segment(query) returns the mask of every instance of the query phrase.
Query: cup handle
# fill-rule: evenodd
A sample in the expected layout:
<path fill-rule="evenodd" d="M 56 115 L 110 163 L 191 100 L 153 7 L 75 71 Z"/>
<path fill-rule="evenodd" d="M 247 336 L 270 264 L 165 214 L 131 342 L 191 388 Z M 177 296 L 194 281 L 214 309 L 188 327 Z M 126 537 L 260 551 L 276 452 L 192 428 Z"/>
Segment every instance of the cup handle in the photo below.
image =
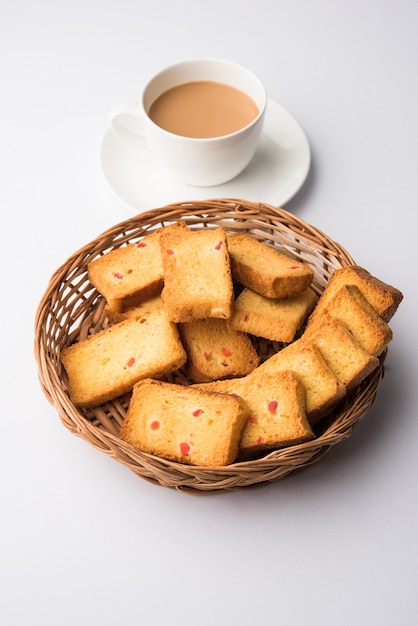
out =
<path fill-rule="evenodd" d="M 149 149 L 148 141 L 145 133 L 143 116 L 140 111 L 139 106 L 135 104 L 125 105 L 121 104 L 114 107 L 111 112 L 110 119 L 110 127 L 118 136 L 127 141 L 133 145 L 142 149 Z"/>

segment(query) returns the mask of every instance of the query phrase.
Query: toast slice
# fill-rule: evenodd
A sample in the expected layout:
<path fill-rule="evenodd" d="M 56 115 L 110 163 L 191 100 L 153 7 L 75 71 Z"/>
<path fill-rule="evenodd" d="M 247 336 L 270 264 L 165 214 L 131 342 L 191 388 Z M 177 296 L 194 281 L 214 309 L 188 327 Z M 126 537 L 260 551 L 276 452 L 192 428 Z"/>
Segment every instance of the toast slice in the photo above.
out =
<path fill-rule="evenodd" d="M 300 338 L 272 356 L 254 370 L 248 376 L 257 382 L 267 373 L 276 374 L 281 371 L 289 370 L 294 372 L 300 379 L 305 387 L 306 397 L 306 412 L 311 425 L 315 424 L 326 415 L 346 395 L 346 387 L 336 376 L 329 367 L 318 348 L 310 341 Z"/>
<path fill-rule="evenodd" d="M 189 378 L 195 382 L 206 382 L 218 379 L 244 376 L 253 370 L 259 363 L 259 357 L 250 339 L 246 334 L 234 329 L 228 320 L 213 318 L 209 318 L 185 323 L 178 324 L 181 340 L 187 354 L 186 371 Z"/>
<path fill-rule="evenodd" d="M 330 368 L 341 382 L 345 385 L 348 391 L 360 384 L 379 364 L 379 359 L 372 355 L 363 348 L 345 325 L 325 312 L 323 312 L 309 325 L 302 337 L 311 341 L 319 350 Z"/>
<path fill-rule="evenodd" d="M 160 253 L 159 236 L 159 230 L 145 237 L 137 243 L 129 244 L 113 250 L 96 259 L 88 264 L 88 277 L 91 283 L 105 298 L 109 307 L 114 311 L 121 312 L 159 294 L 163 286 L 163 267 Z"/>
<path fill-rule="evenodd" d="M 243 285 L 268 298 L 281 298 L 293 296 L 305 290 L 311 283 L 313 279 L 313 270 L 301 262 L 291 258 L 268 245 L 263 243 L 245 232 L 228 236 L 227 240 L 233 278 Z"/>
<path fill-rule="evenodd" d="M 353 265 L 336 270 L 332 275 L 319 301 L 314 313 L 315 315 L 320 311 L 327 307 L 328 303 L 339 290 L 342 286 L 355 285 L 359 289 L 363 296 L 382 318 L 387 322 L 392 318 L 403 298 L 403 294 L 396 288 L 386 283 L 372 275 L 365 269 L 360 266 Z"/>
<path fill-rule="evenodd" d="M 342 285 L 327 302 L 326 306 L 322 311 L 342 322 L 347 327 L 364 350 L 375 356 L 379 356 L 385 349 L 391 340 L 393 335 L 392 331 L 386 322 L 377 312 L 374 307 L 370 304 L 356 285 Z M 318 312 L 308 320 L 307 328 L 317 320 Z"/>
<path fill-rule="evenodd" d="M 231 322 L 233 327 L 238 330 L 281 343 L 289 343 L 293 341 L 316 303 L 317 297 L 314 291 L 309 287 L 299 294 L 285 298 L 267 298 L 246 287 L 237 297 Z"/>
<path fill-rule="evenodd" d="M 250 375 L 239 379 L 217 381 L 204 385 L 197 385 L 202 389 L 239 395 L 244 401 L 250 411 L 244 426 L 239 448 L 239 458 L 247 458 L 272 449 L 277 449 L 305 442 L 314 439 L 314 434 L 306 416 L 305 389 L 298 376 L 293 371 L 284 371 L 271 374 L 267 372 L 255 381 Z"/>
<path fill-rule="evenodd" d="M 138 319 L 130 319 L 109 327 L 87 339 L 74 344 L 63 350 L 61 360 L 68 376 L 70 394 L 75 404 L 84 407 L 94 407 L 128 392 L 138 380 L 149 377 L 157 378 L 174 371 L 183 365 L 187 358 L 175 324 L 169 321 L 164 310 L 151 312 Z"/>
<path fill-rule="evenodd" d="M 225 231 L 220 227 L 195 231 L 174 225 L 161 231 L 160 243 L 164 272 L 164 286 L 161 294 L 164 306 L 170 319 L 177 323 L 206 318 L 217 318 L 230 319 L 233 308 L 233 287 Z"/>
<path fill-rule="evenodd" d="M 179 385 L 149 379 L 138 382 L 134 387 L 131 401 L 123 424 L 120 431 L 120 438 L 141 451 L 171 460 L 187 464 L 206 466 L 227 466 L 236 459 L 243 426 L 248 415 L 248 409 L 240 398 L 228 395 L 204 391 L 190 386 L 186 387 Z"/>

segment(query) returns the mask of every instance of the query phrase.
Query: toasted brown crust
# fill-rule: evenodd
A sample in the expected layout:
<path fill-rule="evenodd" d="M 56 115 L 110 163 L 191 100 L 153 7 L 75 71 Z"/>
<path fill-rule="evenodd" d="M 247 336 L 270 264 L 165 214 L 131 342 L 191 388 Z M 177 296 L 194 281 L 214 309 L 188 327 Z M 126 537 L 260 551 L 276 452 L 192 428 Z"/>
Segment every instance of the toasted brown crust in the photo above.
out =
<path fill-rule="evenodd" d="M 327 301 L 325 306 L 320 311 L 316 311 L 315 315 L 309 320 L 308 327 L 313 324 L 319 315 L 324 312 L 342 322 L 350 331 L 364 350 L 377 357 L 385 350 L 392 338 L 393 334 L 391 329 L 385 321 L 363 295 L 359 288 L 355 285 L 342 285 Z"/>
<path fill-rule="evenodd" d="M 301 262 L 291 258 L 270 246 L 264 244 L 246 233 L 228 235 L 228 247 L 231 265 L 231 271 L 234 278 L 245 286 L 262 295 L 269 298 L 282 298 L 296 295 L 309 287 L 313 279 L 313 270 Z"/>
<path fill-rule="evenodd" d="M 328 365 L 337 377 L 346 387 L 347 391 L 352 389 L 361 383 L 379 364 L 379 360 L 364 349 L 345 325 L 337 319 L 323 311 L 306 330 L 302 337 L 311 341 L 320 351 Z"/>
<path fill-rule="evenodd" d="M 363 267 L 356 265 L 352 265 L 336 270 L 332 275 L 322 295 L 314 312 L 315 316 L 320 311 L 327 307 L 329 301 L 342 286 L 351 285 L 355 285 L 361 292 L 363 296 L 382 318 L 387 322 L 392 318 L 403 298 L 401 291 L 374 276 Z"/>
<path fill-rule="evenodd" d="M 297 295 L 279 299 L 267 298 L 247 288 L 240 293 L 235 302 L 234 312 L 231 323 L 238 330 L 271 340 L 283 343 L 289 343 L 293 341 L 317 301 L 317 297 L 314 291 L 309 287 Z"/>

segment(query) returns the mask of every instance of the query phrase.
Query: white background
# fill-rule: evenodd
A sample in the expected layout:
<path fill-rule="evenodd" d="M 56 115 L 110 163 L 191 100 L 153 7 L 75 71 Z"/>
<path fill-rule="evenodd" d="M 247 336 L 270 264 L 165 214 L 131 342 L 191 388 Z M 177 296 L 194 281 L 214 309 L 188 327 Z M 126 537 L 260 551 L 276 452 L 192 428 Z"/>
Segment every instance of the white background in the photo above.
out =
<path fill-rule="evenodd" d="M 413 0 L 214 0 L 204 3 L 186 0 L 143 2 L 139 0 L 0 0 L 0 126 L 1 288 L 0 621 L 6 626 L 149 624 L 279 624 L 412 626 L 418 623 L 417 578 L 418 479 L 416 234 L 418 122 L 418 3 Z M 302 473 L 260 489 L 209 496 L 192 496 L 149 484 L 66 430 L 40 390 L 33 353 L 33 323 L 36 307 L 54 270 L 77 249 L 131 213 L 108 187 L 100 170 L 99 149 L 113 105 L 133 100 L 149 75 L 167 65 L 190 57 L 219 56 L 247 66 L 263 80 L 270 97 L 291 112 L 305 129 L 312 149 L 312 168 L 304 188 L 284 207 L 342 244 L 360 265 L 403 291 L 405 298 L 391 324 L 394 334 L 387 361 L 387 371 L 374 406 L 349 439 L 333 448 L 321 461 Z"/>

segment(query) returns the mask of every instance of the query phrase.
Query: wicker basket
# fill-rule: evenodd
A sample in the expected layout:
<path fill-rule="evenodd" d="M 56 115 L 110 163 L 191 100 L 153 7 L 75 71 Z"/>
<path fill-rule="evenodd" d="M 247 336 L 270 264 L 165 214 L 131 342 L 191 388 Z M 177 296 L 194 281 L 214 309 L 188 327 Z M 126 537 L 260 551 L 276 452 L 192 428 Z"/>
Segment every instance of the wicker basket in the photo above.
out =
<path fill-rule="evenodd" d="M 217 199 L 205 201 L 177 203 L 143 213 L 116 225 L 74 254 L 54 273 L 37 311 L 35 325 L 35 352 L 41 385 L 47 398 L 57 410 L 64 425 L 74 434 L 83 438 L 94 447 L 113 457 L 143 478 L 161 485 L 195 493 L 213 493 L 265 484 L 285 477 L 317 461 L 334 445 L 351 435 L 353 427 L 363 418 L 373 403 L 384 372 L 384 356 L 379 366 L 359 387 L 349 394 L 330 416 L 320 424 L 313 441 L 271 452 L 260 459 L 236 463 L 223 467 L 196 467 L 166 460 L 139 452 L 118 438 L 119 430 L 125 416 L 130 394 L 94 409 L 83 410 L 73 404 L 69 395 L 67 381 L 60 360 L 60 352 L 66 346 L 104 328 L 108 322 L 104 314 L 104 300 L 87 280 L 87 264 L 98 256 L 112 249 L 137 240 L 156 229 L 178 220 L 184 220 L 190 227 L 199 229 L 216 225 L 224 227 L 227 232 L 248 232 L 256 238 L 281 247 L 284 251 L 310 265 L 314 271 L 313 289 L 320 294 L 335 269 L 355 263 L 350 255 L 340 246 L 320 231 L 285 211 L 265 204 L 229 199 Z M 264 350 L 276 350 L 278 346 L 259 346 Z"/>

